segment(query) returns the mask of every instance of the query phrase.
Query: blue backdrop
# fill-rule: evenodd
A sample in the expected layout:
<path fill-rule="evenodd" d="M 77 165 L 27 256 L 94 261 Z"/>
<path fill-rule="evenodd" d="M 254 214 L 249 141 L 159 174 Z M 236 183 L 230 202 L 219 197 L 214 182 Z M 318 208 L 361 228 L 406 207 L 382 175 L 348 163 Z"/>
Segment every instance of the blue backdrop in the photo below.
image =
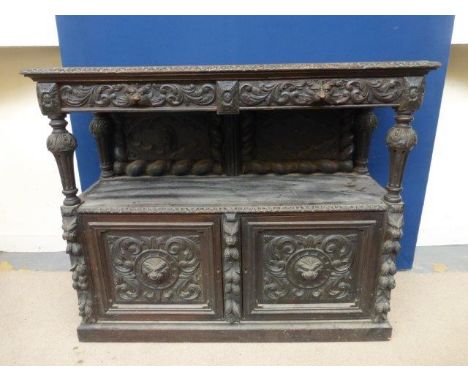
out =
<path fill-rule="evenodd" d="M 400 269 L 410 268 L 412 264 L 427 181 L 448 58 L 453 21 L 453 16 L 196 16 L 56 16 L 63 66 L 105 66 L 218 64 L 321 62 L 401 60 L 416 60 L 423 59 L 440 61 L 443 65 L 440 70 L 430 73 L 427 79 L 427 90 L 423 106 L 415 117 L 414 126 L 419 135 L 419 143 L 410 155 L 404 182 L 403 196 L 408 206 L 405 212 L 405 231 L 398 263 Z M 77 157 L 82 189 L 92 184 L 99 176 L 98 156 L 94 142 L 88 131 L 89 115 L 71 115 L 73 131 L 79 142 Z M 385 143 L 385 133 L 393 122 L 393 110 L 382 109 L 377 111 L 379 127 L 373 137 L 370 155 L 370 172 L 382 185 L 386 184 L 388 169 L 388 155 Z"/>

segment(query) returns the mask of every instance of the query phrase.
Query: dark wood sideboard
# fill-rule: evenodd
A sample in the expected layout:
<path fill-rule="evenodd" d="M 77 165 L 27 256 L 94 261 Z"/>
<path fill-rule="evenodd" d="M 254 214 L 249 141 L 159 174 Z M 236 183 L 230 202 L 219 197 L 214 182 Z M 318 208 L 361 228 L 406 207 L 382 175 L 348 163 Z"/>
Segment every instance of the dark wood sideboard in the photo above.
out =
<path fill-rule="evenodd" d="M 82 322 L 77 331 L 81 341 L 321 341 L 388 340 L 392 330 L 387 318 L 396 269 L 395 258 L 401 245 L 403 204 L 400 193 L 406 158 L 418 139 L 411 122 L 423 99 L 425 74 L 441 65 L 435 61 L 320 64 L 103 68 L 65 68 L 25 70 L 21 73 L 37 82 L 38 102 L 52 129 L 46 145 L 55 157 L 63 186 L 63 234 L 71 260 L 73 285 L 77 292 Z M 100 156 L 101 177 L 94 185 L 77 197 L 73 164 L 76 139 L 66 128 L 66 114 L 72 112 L 94 112 L 89 131 L 94 135 Z M 393 107 L 396 123 L 387 133 L 390 162 L 388 184 L 384 190 L 369 174 L 367 168 L 370 137 L 377 124 L 374 107 Z"/>

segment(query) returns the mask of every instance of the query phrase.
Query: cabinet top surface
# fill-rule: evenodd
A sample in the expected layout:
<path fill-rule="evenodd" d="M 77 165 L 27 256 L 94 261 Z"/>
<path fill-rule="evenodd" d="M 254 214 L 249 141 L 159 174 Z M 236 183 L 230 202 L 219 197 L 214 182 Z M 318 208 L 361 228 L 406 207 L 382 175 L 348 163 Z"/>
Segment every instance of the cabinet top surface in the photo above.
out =
<path fill-rule="evenodd" d="M 209 176 L 205 177 L 194 176 L 151 178 L 121 178 L 101 180 L 81 195 L 84 202 L 79 209 L 82 213 L 184 213 L 261 212 L 321 211 L 385 210 L 386 206 L 382 199 L 385 192 L 370 176 L 342 173 L 341 174 L 287 175 L 257 175 L 238 177 Z"/>
<path fill-rule="evenodd" d="M 206 77 L 218 79 L 227 79 L 287 77 L 307 76 L 318 77 L 331 75 L 344 77 L 378 75 L 388 76 L 399 75 L 422 75 L 441 66 L 440 62 L 426 61 L 386 61 L 384 62 L 319 63 L 275 64 L 231 65 L 189 66 L 148 66 L 126 67 L 72 67 L 50 68 L 34 68 L 21 71 L 24 76 L 29 77 L 36 81 L 80 80 L 139 79 L 146 79 L 189 78 Z"/>

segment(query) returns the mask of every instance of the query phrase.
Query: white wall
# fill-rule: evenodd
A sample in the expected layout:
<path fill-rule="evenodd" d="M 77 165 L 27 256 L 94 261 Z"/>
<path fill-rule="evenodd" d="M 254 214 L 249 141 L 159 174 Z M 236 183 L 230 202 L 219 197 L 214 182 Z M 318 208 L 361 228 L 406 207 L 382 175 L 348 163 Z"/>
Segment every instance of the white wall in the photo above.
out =
<path fill-rule="evenodd" d="M 0 137 L 1 176 L 0 197 L 0 251 L 57 251 L 65 249 L 61 236 L 61 220 L 59 207 L 63 199 L 58 173 L 53 157 L 47 150 L 45 145 L 47 137 L 51 131 L 47 119 L 41 115 L 37 102 L 34 82 L 18 74 L 21 68 L 39 66 L 46 67 L 60 65 L 58 48 L 0 48 L 0 114 L 1 118 Z"/>
<path fill-rule="evenodd" d="M 38 66 L 43 67 L 60 65 L 58 48 L 0 48 L 0 113 L 1 117 L 0 138 L 0 154 L 2 161 L 0 196 L 0 251 L 59 251 L 65 249 L 61 236 L 61 221 L 59 208 L 63 199 L 58 173 L 53 157 L 45 147 L 46 139 L 51 130 L 45 117 L 41 115 L 37 103 L 34 83 L 18 74 L 21 68 Z M 447 79 L 445 87 L 428 186 L 417 245 L 468 244 L 468 225 L 465 220 L 468 215 L 468 203 L 463 203 L 468 187 L 466 166 L 468 159 L 466 144 L 468 137 L 466 111 L 468 107 L 468 45 L 457 45 L 452 47 Z"/>
<path fill-rule="evenodd" d="M 453 45 L 451 50 L 450 61 L 443 96 L 426 195 L 417 245 L 468 244 L 468 204 L 466 200 L 468 192 L 468 119 L 467 115 L 468 107 L 468 45 Z"/>

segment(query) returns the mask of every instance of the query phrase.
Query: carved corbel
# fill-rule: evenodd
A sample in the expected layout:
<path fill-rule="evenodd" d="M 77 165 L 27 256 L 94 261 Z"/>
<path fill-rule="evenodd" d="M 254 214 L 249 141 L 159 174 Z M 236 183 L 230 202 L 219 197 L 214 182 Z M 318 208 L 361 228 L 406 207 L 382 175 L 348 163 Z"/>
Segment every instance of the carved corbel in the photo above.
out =
<path fill-rule="evenodd" d="M 216 88 L 216 98 L 217 114 L 239 114 L 239 85 L 238 81 L 217 81 Z"/>
<path fill-rule="evenodd" d="M 224 308 L 225 318 L 228 322 L 235 323 L 240 321 L 241 317 L 242 296 L 241 289 L 241 263 L 239 247 L 240 243 L 239 231 L 240 223 L 238 215 L 233 213 L 227 213 L 223 215 L 223 240 L 224 244 L 223 261 L 224 283 Z"/>
<path fill-rule="evenodd" d="M 80 199 L 76 196 L 77 190 L 75 182 L 73 159 L 73 153 L 77 146 L 76 138 L 66 130 L 67 122 L 65 119 L 66 114 L 53 114 L 49 115 L 50 121 L 50 125 L 53 129 L 47 140 L 47 148 L 54 156 L 56 160 L 63 188 L 63 193 L 65 196 L 64 205 L 68 206 L 72 206 L 80 204 Z"/>
<path fill-rule="evenodd" d="M 61 112 L 60 105 L 60 101 L 58 87 L 57 83 L 43 83 L 39 82 L 36 86 L 37 95 L 38 101 L 41 111 L 43 115 L 55 114 L 59 114 Z"/>
<path fill-rule="evenodd" d="M 418 110 L 421 105 L 423 101 L 424 92 L 425 88 L 425 77 L 405 77 L 403 80 L 403 92 L 399 102 L 398 111 L 400 112 L 413 113 Z"/>
<path fill-rule="evenodd" d="M 356 143 L 354 161 L 354 171 L 360 174 L 368 174 L 368 157 L 370 142 L 373 131 L 377 125 L 377 118 L 371 109 L 364 109 L 357 114 L 355 122 L 355 129 Z"/>
<path fill-rule="evenodd" d="M 89 126 L 90 131 L 95 138 L 98 148 L 100 159 L 101 177 L 105 178 L 108 177 L 112 177 L 114 173 L 113 170 L 112 135 L 113 125 L 111 118 L 105 113 L 96 113 Z"/>

